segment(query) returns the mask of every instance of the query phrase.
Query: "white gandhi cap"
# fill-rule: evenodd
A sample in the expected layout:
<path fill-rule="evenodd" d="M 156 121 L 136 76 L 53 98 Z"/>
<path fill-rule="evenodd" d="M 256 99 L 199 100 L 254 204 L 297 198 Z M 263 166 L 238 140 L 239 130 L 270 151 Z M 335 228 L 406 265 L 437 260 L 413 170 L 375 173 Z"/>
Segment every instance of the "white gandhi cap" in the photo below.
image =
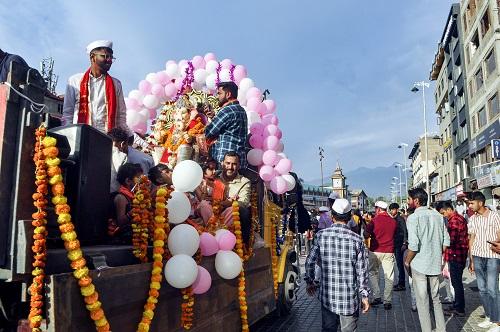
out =
<path fill-rule="evenodd" d="M 112 49 L 113 47 L 113 42 L 108 40 L 98 40 L 91 42 L 86 48 L 87 54 L 90 54 L 94 49 L 104 47 Z"/>

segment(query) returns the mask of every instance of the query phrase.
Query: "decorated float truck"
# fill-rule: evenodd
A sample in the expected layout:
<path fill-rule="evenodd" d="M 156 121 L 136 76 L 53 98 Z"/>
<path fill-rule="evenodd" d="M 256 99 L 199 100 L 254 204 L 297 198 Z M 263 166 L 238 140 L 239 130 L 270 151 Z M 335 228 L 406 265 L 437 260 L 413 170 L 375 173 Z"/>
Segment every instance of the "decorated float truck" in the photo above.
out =
<path fill-rule="evenodd" d="M 271 312 L 287 315 L 294 300 L 300 275 L 293 237 L 282 214 L 283 208 L 293 209 L 295 204 L 284 197 L 294 197 L 292 190 L 288 195 L 275 195 L 267 190 L 260 176 L 252 177 L 252 229 L 263 237 L 263 246 L 252 251 L 246 248 L 243 266 L 244 276 L 228 280 L 219 276 L 215 269 L 215 256 L 203 257 L 199 263 L 211 276 L 211 288 L 203 295 L 193 295 L 189 288 L 181 290 L 173 287 L 166 282 L 156 267 L 165 265 L 165 259 L 152 259 L 158 243 L 148 245 L 145 259 L 134 257 L 132 245 L 106 245 L 106 219 L 109 208 L 109 188 L 111 149 L 112 144 L 109 137 L 85 125 L 59 127 L 63 101 L 47 92 L 43 79 L 35 69 L 21 68 L 13 62 L 7 83 L 0 86 L 0 331 L 30 331 L 29 318 L 33 327 L 51 331 L 148 331 L 179 331 L 187 328 L 196 331 L 233 331 L 244 330 Z M 49 204 L 45 204 L 46 217 L 34 214 L 40 206 L 35 207 L 33 194 L 37 192 L 35 172 L 55 157 L 44 155 L 44 151 L 56 147 L 60 164 L 48 166 L 62 171 L 57 182 L 50 181 L 47 197 Z M 60 195 L 54 187 L 64 183 L 64 194 L 71 209 L 71 222 L 63 224 L 74 231 L 62 236 L 61 209 L 65 202 L 54 200 L 54 195 Z M 67 235 L 77 234 L 79 248 L 68 248 L 75 240 Z M 82 262 L 78 255 L 80 248 L 85 267 L 73 265 Z M 45 162 L 34 163 L 34 155 L 38 155 Z M 41 224 L 45 230 L 45 237 L 39 234 Z M 43 136 L 53 137 L 57 140 L 43 140 Z M 42 123 L 47 129 L 38 129 Z M 83 275 L 75 275 L 83 270 Z"/>

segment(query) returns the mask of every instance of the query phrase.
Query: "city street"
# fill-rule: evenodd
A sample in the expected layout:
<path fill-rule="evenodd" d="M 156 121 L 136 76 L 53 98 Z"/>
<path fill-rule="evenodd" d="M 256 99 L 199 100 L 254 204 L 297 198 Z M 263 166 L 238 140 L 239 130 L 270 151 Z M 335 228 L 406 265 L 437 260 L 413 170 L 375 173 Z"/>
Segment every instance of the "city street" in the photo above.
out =
<path fill-rule="evenodd" d="M 410 332 L 421 331 L 419 325 L 418 314 L 411 311 L 411 298 L 408 286 L 406 292 L 393 292 L 393 310 L 384 310 L 383 306 L 372 307 L 368 313 L 360 316 L 358 327 L 359 332 L 405 331 Z M 288 316 L 277 318 L 271 315 L 252 327 L 251 331 L 258 332 L 272 331 L 276 332 L 293 331 L 303 331 L 314 332 L 321 331 L 321 315 L 320 304 L 317 298 L 308 296 L 305 291 L 305 283 L 302 282 L 298 295 L 298 299 Z M 480 316 L 483 312 L 480 301 L 475 279 L 467 270 L 464 274 L 464 281 L 466 304 L 466 317 L 453 317 L 445 316 L 447 324 L 447 331 L 453 332 L 460 331 L 476 332 L 488 330 L 477 327 L 478 323 L 483 320 Z M 300 260 L 302 274 L 305 256 L 301 256 Z M 445 293 L 443 282 L 441 288 L 441 294 Z"/>

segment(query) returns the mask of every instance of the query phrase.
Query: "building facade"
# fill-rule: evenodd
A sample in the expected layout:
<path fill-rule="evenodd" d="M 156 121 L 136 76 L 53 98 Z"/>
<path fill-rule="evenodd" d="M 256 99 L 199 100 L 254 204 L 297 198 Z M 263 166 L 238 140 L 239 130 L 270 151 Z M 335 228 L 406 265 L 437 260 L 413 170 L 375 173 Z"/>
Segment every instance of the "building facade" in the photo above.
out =
<path fill-rule="evenodd" d="M 319 186 L 303 183 L 303 193 L 302 197 L 304 206 L 309 210 L 318 208 L 321 206 L 328 206 L 328 197 L 332 191 L 330 189 Z"/>
<path fill-rule="evenodd" d="M 410 153 L 409 158 L 411 160 L 412 178 L 412 188 L 426 188 L 428 179 L 427 180 L 427 175 L 429 175 L 429 179 L 433 179 L 436 172 L 438 161 L 442 154 L 442 147 L 440 143 L 440 136 L 436 135 L 427 135 L 428 151 L 428 161 L 426 157 L 424 136 L 420 137 L 419 141 L 415 143 Z M 437 186 L 431 186 L 431 197 L 437 193 Z"/>
<path fill-rule="evenodd" d="M 368 198 L 365 192 L 361 189 L 355 189 L 350 192 L 351 201 L 351 205 L 353 209 L 358 209 L 362 211 L 366 211 L 368 206 L 368 202 L 367 200 Z"/>
<path fill-rule="evenodd" d="M 336 168 L 334 171 L 331 177 L 332 181 L 332 190 L 338 194 L 340 198 L 344 198 L 349 200 L 349 196 L 348 187 L 346 183 L 346 178 L 342 172 L 342 168 L 340 166 L 338 162 Z"/>

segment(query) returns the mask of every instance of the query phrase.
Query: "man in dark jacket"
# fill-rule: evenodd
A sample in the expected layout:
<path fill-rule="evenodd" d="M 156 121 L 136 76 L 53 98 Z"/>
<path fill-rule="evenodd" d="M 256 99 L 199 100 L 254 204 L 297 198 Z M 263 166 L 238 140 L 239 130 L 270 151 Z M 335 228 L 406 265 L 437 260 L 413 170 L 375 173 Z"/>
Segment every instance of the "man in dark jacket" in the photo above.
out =
<path fill-rule="evenodd" d="M 0 49 L 0 82 L 3 82 L 7 81 L 7 77 L 10 67 L 10 63 L 12 62 L 16 62 L 24 66 L 28 67 L 28 66 L 24 59 L 18 55 L 12 54 L 5 52 Z"/>
<path fill-rule="evenodd" d="M 394 237 L 394 251 L 396 263 L 398 270 L 398 283 L 394 287 L 394 291 L 405 291 L 405 275 L 404 262 L 403 255 L 407 245 L 407 231 L 406 222 L 399 212 L 399 205 L 396 203 L 391 203 L 389 207 L 389 211 L 390 215 L 394 218 L 397 224 L 396 231 Z"/>

